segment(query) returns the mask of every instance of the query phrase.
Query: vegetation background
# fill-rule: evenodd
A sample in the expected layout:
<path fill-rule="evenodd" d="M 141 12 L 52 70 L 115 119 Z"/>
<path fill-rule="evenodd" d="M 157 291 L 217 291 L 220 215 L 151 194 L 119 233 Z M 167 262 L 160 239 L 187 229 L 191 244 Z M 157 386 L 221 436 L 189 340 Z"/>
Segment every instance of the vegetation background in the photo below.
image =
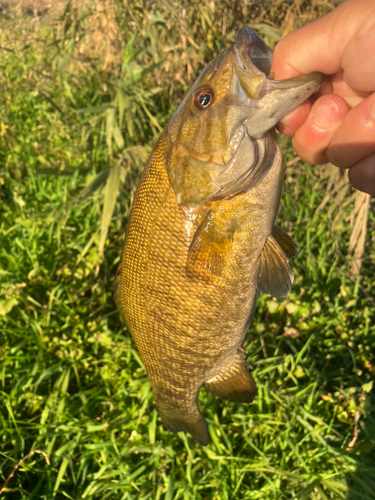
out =
<path fill-rule="evenodd" d="M 293 263 L 296 281 L 289 298 L 280 302 L 262 295 L 248 338 L 248 360 L 260 391 L 254 403 L 248 406 L 219 401 L 202 390 L 200 403 L 209 423 L 212 444 L 203 449 L 185 434 L 174 435 L 164 430 L 154 408 L 153 398 L 141 359 L 113 304 L 111 285 L 118 264 L 132 198 L 147 155 L 182 98 L 205 64 L 233 41 L 236 28 L 250 24 L 271 47 L 288 32 L 324 14 L 338 4 L 338 0 L 192 0 L 186 3 L 169 0 L 89 0 L 56 2 L 24 0 L 20 8 L 3 1 L 0 17 L 0 494 L 6 499 L 266 499 L 375 499 L 375 398 L 373 382 L 375 371 L 375 249 L 375 218 L 370 197 L 350 189 L 345 175 L 331 165 L 309 167 L 296 158 L 288 140 L 280 138 L 285 158 L 285 184 L 278 224 L 295 237 L 302 250 Z"/>

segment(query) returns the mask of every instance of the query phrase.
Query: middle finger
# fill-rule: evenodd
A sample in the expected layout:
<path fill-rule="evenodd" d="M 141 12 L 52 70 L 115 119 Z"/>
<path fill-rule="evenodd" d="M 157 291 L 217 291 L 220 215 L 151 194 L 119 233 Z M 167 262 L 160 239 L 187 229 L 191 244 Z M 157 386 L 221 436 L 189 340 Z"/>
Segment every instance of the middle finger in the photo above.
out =
<path fill-rule="evenodd" d="M 326 151 L 326 155 L 329 161 L 342 168 L 349 168 L 359 161 L 375 152 L 375 93 L 359 103 L 346 114 L 337 130 L 335 132 Z"/>

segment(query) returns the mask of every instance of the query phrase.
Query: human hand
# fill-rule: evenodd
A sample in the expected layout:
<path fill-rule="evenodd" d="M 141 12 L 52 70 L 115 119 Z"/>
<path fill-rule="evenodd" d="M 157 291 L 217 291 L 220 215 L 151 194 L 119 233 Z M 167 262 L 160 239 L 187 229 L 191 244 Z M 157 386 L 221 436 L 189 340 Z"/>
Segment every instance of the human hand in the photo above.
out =
<path fill-rule="evenodd" d="M 314 71 L 320 71 L 328 76 L 323 88 L 315 95 L 316 101 L 306 101 L 282 120 L 277 127 L 284 135 L 293 136 L 293 144 L 299 156 L 307 163 L 314 164 L 330 162 L 339 167 L 349 169 L 349 181 L 357 189 L 375 196 L 375 0 L 348 0 L 327 15 L 287 36 L 276 45 L 271 71 L 275 73 L 275 79 L 284 79 Z"/>

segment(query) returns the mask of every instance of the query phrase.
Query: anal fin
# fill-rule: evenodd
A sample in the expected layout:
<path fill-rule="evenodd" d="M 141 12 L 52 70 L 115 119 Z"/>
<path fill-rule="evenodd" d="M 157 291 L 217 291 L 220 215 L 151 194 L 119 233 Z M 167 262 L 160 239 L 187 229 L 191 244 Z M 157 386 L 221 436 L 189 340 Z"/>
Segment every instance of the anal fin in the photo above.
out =
<path fill-rule="evenodd" d="M 205 388 L 212 394 L 218 397 L 232 402 L 245 403 L 251 403 L 256 395 L 257 390 L 255 382 L 250 372 L 243 353 L 238 351 L 234 359 L 230 365 L 219 371 L 218 375 L 211 379 L 205 382 Z"/>
<path fill-rule="evenodd" d="M 272 235 L 280 246 L 285 254 L 289 258 L 296 257 L 299 252 L 299 247 L 289 235 L 275 225 L 272 231 Z"/>
<path fill-rule="evenodd" d="M 271 295 L 276 298 L 281 298 L 287 296 L 294 280 L 294 275 L 289 265 L 288 258 L 274 237 L 270 234 L 262 251 L 259 261 L 258 276 L 258 282 L 257 287 L 260 292 Z"/>
<path fill-rule="evenodd" d="M 219 228 L 213 219 L 210 211 L 198 227 L 195 233 L 189 249 L 186 266 L 186 273 L 189 279 L 194 279 L 208 283 L 214 281 L 215 277 L 220 275 L 224 266 L 227 255 L 231 247 L 233 234 Z"/>
<path fill-rule="evenodd" d="M 194 413 L 186 412 L 185 414 L 182 412 L 177 412 L 171 409 L 164 409 L 156 405 L 164 426 L 173 433 L 182 432 L 189 433 L 200 445 L 205 446 L 209 444 L 210 442 L 209 434 L 207 424 L 204 418 L 198 409 Z"/>

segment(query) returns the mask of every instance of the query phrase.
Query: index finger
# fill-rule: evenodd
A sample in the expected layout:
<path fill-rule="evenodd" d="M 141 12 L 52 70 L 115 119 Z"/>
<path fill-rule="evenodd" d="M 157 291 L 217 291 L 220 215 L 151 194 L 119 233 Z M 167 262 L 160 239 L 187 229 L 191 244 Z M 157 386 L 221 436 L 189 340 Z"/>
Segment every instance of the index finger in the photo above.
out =
<path fill-rule="evenodd" d="M 280 41 L 275 48 L 271 70 L 277 79 L 284 79 L 318 70 L 327 75 L 338 73 L 342 68 L 344 71 L 344 79 L 349 85 L 363 92 L 370 92 L 375 90 L 375 75 L 373 69 L 375 65 L 375 54 L 371 46 L 375 31 L 375 2 L 371 0 L 348 0 L 330 13 L 314 22 L 290 34 Z M 357 56 L 354 64 L 352 51 Z M 351 50 L 352 44 L 355 51 Z"/>

